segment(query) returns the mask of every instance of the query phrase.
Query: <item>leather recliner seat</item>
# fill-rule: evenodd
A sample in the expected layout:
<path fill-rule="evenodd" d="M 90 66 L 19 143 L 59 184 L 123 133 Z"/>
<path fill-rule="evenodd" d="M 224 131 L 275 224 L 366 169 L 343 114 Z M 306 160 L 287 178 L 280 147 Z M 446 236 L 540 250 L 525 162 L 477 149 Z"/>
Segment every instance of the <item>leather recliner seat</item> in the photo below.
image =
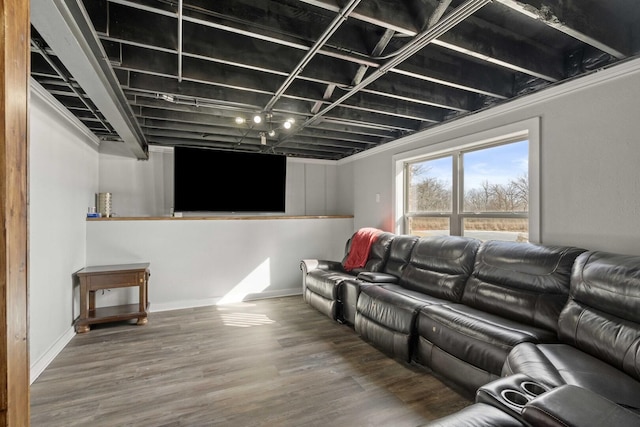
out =
<path fill-rule="evenodd" d="M 609 400 L 640 412 L 640 308 L 640 257 L 594 251 L 581 254 L 574 264 L 569 298 L 559 317 L 558 324 L 559 344 L 543 344 L 525 343 L 515 346 L 506 359 L 502 371 L 504 376 L 516 373 L 524 373 L 549 387 L 557 387 L 567 383 L 592 391 Z"/>
<path fill-rule="evenodd" d="M 464 287 L 464 291 L 459 303 L 426 305 L 421 308 L 417 318 L 418 339 L 415 360 L 472 391 L 485 384 L 500 377 L 503 365 L 511 349 L 521 342 L 542 343 L 558 342 L 556 328 L 558 317 L 568 297 L 571 269 L 575 258 L 585 250 L 573 247 L 547 246 L 500 241 L 486 241 L 478 249 L 473 270 Z"/>
<path fill-rule="evenodd" d="M 363 286 L 357 302 L 355 329 L 360 336 L 390 356 L 410 362 L 416 338 L 415 321 L 419 309 L 425 305 L 442 304 L 459 301 L 462 296 L 465 283 L 472 270 L 476 251 L 480 245 L 480 241 L 472 238 L 449 236 L 417 238 L 409 252 L 411 240 L 397 237 L 392 245 L 388 265 L 394 257 L 398 266 L 394 271 L 387 268 L 384 271 L 397 277 L 397 283 L 381 283 L 377 285 Z M 381 275 L 358 275 L 359 280 L 366 276 L 375 281 Z"/>
<path fill-rule="evenodd" d="M 343 266 L 350 249 L 350 245 L 353 237 L 346 242 L 345 255 L 341 262 L 326 260 L 305 259 L 301 261 L 300 267 L 303 272 L 303 298 L 305 302 L 334 320 L 342 320 L 341 298 L 342 290 L 342 282 L 347 279 L 353 279 L 361 272 L 376 272 L 382 270 L 386 263 L 391 243 L 397 235 L 383 231 L 371 246 L 368 259 L 363 268 L 346 271 Z"/>

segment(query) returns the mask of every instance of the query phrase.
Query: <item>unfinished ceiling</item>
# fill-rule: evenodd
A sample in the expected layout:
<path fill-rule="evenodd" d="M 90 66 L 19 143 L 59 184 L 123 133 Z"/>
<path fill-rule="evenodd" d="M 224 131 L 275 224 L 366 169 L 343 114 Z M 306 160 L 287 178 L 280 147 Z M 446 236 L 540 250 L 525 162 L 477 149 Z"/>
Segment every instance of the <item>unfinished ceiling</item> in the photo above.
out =
<path fill-rule="evenodd" d="M 32 76 L 103 140 L 102 145 L 125 144 L 137 158 L 146 158 L 149 145 L 175 146 L 182 145 L 282 154 L 315 159 L 340 159 L 390 141 L 536 91 L 632 57 L 640 52 L 640 3 L 636 0 L 343 0 L 58 0 L 32 0 Z M 295 119 L 291 129 L 284 129 L 286 119 Z M 253 123 L 254 114 L 263 117 L 260 124 Z M 238 116 L 247 122 L 236 123 Z"/>

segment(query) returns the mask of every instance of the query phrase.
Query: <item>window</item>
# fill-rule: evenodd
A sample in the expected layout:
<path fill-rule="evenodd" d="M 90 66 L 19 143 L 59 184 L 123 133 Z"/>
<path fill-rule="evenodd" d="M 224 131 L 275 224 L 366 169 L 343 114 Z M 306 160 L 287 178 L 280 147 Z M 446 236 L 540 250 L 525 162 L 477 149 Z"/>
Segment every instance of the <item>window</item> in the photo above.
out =
<path fill-rule="evenodd" d="M 406 218 L 408 234 L 413 234 L 422 236 L 431 235 L 449 235 L 453 210 L 453 164 L 451 155 L 441 158 L 425 160 L 407 163 L 406 167 L 407 185 L 407 195 Z"/>
<path fill-rule="evenodd" d="M 475 142 L 469 137 L 464 141 L 450 141 L 437 147 L 429 148 L 395 157 L 398 180 L 396 187 L 396 213 L 398 232 L 421 236 L 446 235 L 459 235 L 477 238 L 481 240 L 539 241 L 538 214 L 538 149 L 536 120 L 530 127 L 533 132 L 526 130 L 485 139 L 478 138 L 479 142 Z"/>

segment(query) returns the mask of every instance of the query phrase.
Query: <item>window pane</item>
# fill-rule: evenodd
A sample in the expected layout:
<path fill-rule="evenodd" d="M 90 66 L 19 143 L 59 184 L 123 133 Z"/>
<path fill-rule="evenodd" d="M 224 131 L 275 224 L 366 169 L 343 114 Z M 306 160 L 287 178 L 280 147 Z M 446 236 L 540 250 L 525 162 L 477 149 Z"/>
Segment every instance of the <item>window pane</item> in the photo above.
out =
<path fill-rule="evenodd" d="M 482 240 L 501 240 L 521 242 L 528 242 L 528 218 L 465 218 L 463 222 L 463 235 L 476 238 Z"/>
<path fill-rule="evenodd" d="M 521 141 L 465 153 L 463 154 L 464 176 L 464 212 L 528 212 L 528 141 Z"/>
<path fill-rule="evenodd" d="M 413 217 L 409 217 L 408 224 L 409 230 L 408 234 L 422 237 L 423 236 L 445 236 L 450 235 L 450 225 L 449 218 L 435 218 Z"/>
<path fill-rule="evenodd" d="M 449 157 L 409 164 L 408 212 L 451 212 L 452 208 L 452 157 Z"/>

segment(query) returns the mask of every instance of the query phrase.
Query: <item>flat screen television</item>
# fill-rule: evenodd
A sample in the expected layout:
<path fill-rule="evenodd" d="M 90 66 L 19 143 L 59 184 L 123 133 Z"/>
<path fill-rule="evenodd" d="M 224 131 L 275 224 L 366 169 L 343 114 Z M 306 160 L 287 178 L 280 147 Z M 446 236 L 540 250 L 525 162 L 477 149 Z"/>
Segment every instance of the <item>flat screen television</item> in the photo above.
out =
<path fill-rule="evenodd" d="M 281 155 L 214 150 L 188 147 L 174 147 L 174 211 L 179 212 L 193 212 L 197 211 L 233 213 L 237 212 L 256 213 L 285 212 L 286 156 Z"/>

